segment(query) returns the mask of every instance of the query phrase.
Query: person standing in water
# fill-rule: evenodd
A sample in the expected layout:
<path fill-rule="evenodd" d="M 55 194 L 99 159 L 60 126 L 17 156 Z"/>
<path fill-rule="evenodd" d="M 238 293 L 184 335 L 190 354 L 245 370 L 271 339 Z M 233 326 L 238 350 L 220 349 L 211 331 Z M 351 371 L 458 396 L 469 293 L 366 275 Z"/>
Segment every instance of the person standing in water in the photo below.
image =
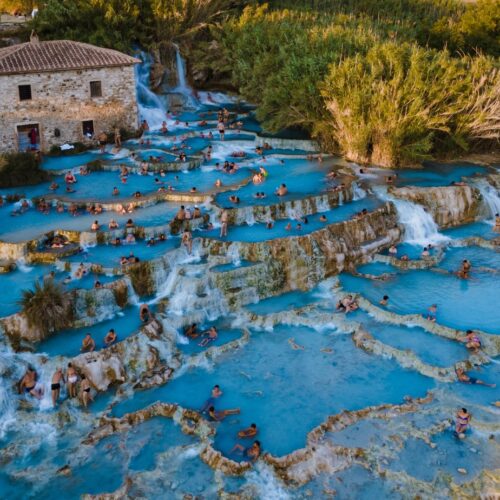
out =
<path fill-rule="evenodd" d="M 227 236 L 227 231 L 229 214 L 227 210 L 225 208 L 220 215 L 221 227 L 220 236 L 221 238 Z"/>
<path fill-rule="evenodd" d="M 84 407 L 87 407 L 89 402 L 92 400 L 91 392 L 90 394 L 91 388 L 90 383 L 86 376 L 82 374 L 81 377 L 81 382 L 80 387 L 82 403 L 83 403 Z"/>
<path fill-rule="evenodd" d="M 185 247 L 189 255 L 191 255 L 192 251 L 192 235 L 189 229 L 187 228 L 186 228 L 183 233 L 181 239 L 182 243 Z"/>
<path fill-rule="evenodd" d="M 75 368 L 72 365 L 72 363 L 68 363 L 67 372 L 66 370 L 67 380 L 67 388 L 68 394 L 70 398 L 73 398 L 77 396 L 77 392 L 76 385 L 78 378 Z"/>
<path fill-rule="evenodd" d="M 59 366 L 54 374 L 53 373 L 51 384 L 51 388 L 52 400 L 53 406 L 56 406 L 60 395 L 61 383 L 65 383 L 64 375 L 62 370 Z"/>
<path fill-rule="evenodd" d="M 462 279 L 469 279 L 470 277 L 470 273 L 472 266 L 472 265 L 469 260 L 465 259 L 462 262 L 461 267 L 457 274 Z"/>
<path fill-rule="evenodd" d="M 496 213 L 495 216 L 495 224 L 493 230 L 493 231 L 498 232 L 500 232 L 500 214 L 498 213 Z"/>

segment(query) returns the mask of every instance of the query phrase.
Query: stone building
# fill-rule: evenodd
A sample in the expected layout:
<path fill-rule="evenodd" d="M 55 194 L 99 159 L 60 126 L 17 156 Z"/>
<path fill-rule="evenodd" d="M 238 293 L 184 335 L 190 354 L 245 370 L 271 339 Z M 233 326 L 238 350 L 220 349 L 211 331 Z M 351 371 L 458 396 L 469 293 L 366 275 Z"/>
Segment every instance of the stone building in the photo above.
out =
<path fill-rule="evenodd" d="M 138 126 L 134 66 L 139 60 L 117 51 L 98 47 L 83 43 L 65 40 L 55 41 L 39 41 L 36 35 L 32 35 L 30 42 L 15 45 L 0 49 L 0 151 L 25 151 L 29 149 L 49 150 L 51 146 L 75 142 L 86 142 L 103 131 L 111 132 L 115 127 L 135 130 Z"/>

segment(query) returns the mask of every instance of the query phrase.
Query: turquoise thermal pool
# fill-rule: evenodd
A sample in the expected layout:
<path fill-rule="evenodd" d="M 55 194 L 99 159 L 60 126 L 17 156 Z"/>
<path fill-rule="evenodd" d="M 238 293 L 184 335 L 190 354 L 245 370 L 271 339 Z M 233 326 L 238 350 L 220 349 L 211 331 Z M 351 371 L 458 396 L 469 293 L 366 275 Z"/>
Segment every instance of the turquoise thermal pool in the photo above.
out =
<path fill-rule="evenodd" d="M 421 170 L 399 170 L 394 186 L 422 189 L 427 198 L 420 204 L 388 195 L 387 177 L 395 172 L 351 164 L 320 153 L 318 144 L 295 133 L 264 134 L 251 106 L 223 93 L 194 95 L 187 85 L 168 90 L 183 97 L 185 108 L 172 112 L 164 105 L 168 96 L 154 94 L 149 88 L 150 59 L 136 68 L 140 120 L 147 119 L 151 130 L 115 149 L 110 144 L 81 153 L 45 156 L 42 165 L 51 175 L 49 183 L 1 190 L 0 224 L 0 498 L 74 498 L 112 493 L 113 498 L 217 498 L 233 492 L 243 498 L 329 498 L 333 489 L 339 498 L 450 498 L 461 492 L 475 499 L 485 476 L 498 467 L 499 401 L 497 384 L 500 370 L 499 235 L 494 216 L 500 209 L 498 170 L 490 165 L 426 163 Z M 64 379 L 56 406 L 51 402 L 53 377 L 59 367 L 67 371 L 69 362 L 75 370 L 77 395 L 72 397 Z M 454 433 L 456 412 L 464 406 L 473 416 L 464 437 Z M 37 372 L 32 391 L 19 385 L 30 366 Z M 217 116 L 228 109 L 224 141 L 217 131 Z M 433 192 L 458 182 L 456 194 L 441 198 Z M 247 453 L 254 440 L 261 442 L 261 453 L 255 463 Z M 100 159 L 102 169 L 83 176 L 79 169 Z M 81 353 L 86 333 L 96 341 L 92 352 Z M 237 435 L 255 422 L 258 434 L 248 439 Z M 45 292 L 32 301 L 26 299 L 37 281 Z M 348 294 L 360 308 L 349 312 L 341 310 Z M 467 346 L 466 331 L 471 329 L 481 346 Z M 65 174 L 72 170 L 77 181 L 67 193 Z M 472 190 L 473 202 L 465 211 L 463 188 Z M 227 235 L 221 235 L 223 210 L 228 209 Z M 109 347 L 103 340 L 112 328 L 118 337 Z M 479 383 L 458 379 L 456 371 L 460 369 Z M 178 218 L 181 206 L 199 217 Z M 49 209 L 39 211 L 40 197 L 49 200 Z M 275 194 L 282 183 L 289 191 L 283 197 Z M 190 339 L 185 330 L 195 322 L 197 329 Z M 79 204 L 76 216 L 67 211 L 72 202 Z M 460 273 L 465 259 L 472 265 L 467 274 Z M 113 232 L 108 225 L 113 218 L 120 226 Z M 164 134 L 159 130 L 164 119 L 170 129 Z M 120 174 L 122 164 L 131 170 L 127 177 Z M 445 214 L 448 222 L 439 227 L 436 221 Z M 215 420 L 204 405 L 215 407 Z M 85 408 L 85 393 L 93 396 Z M 215 326 L 216 339 L 207 333 Z"/>

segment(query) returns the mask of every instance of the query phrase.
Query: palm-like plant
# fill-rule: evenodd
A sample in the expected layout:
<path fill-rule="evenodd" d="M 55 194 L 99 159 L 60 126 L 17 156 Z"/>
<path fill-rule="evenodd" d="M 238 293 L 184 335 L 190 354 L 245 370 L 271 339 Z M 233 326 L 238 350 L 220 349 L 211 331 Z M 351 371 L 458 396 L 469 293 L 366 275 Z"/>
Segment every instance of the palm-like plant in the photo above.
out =
<path fill-rule="evenodd" d="M 37 280 L 34 284 L 34 289 L 22 290 L 22 297 L 19 302 L 30 326 L 37 328 L 45 334 L 67 327 L 73 317 L 73 312 L 69 298 L 64 292 L 60 285 L 51 280 L 47 280 L 43 282 Z"/>

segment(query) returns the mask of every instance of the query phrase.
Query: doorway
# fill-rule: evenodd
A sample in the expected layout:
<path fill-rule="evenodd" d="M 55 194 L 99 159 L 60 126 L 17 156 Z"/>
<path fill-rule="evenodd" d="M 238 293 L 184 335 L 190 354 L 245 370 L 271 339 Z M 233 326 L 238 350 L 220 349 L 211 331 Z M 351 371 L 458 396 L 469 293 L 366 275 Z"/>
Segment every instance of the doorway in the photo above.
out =
<path fill-rule="evenodd" d="M 18 152 L 35 151 L 40 150 L 40 133 L 39 124 L 26 124 L 17 126 L 18 148 Z"/>

